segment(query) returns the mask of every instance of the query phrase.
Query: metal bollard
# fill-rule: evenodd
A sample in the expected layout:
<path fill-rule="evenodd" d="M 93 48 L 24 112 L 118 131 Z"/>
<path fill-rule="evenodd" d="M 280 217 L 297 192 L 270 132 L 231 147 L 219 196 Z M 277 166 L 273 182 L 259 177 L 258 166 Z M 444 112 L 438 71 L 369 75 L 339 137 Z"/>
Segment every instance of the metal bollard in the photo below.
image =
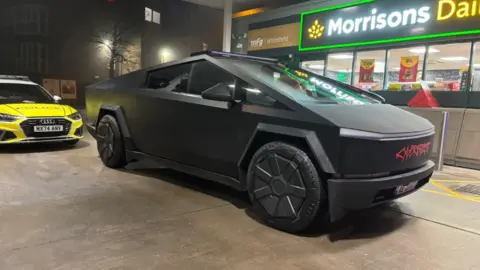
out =
<path fill-rule="evenodd" d="M 443 167 L 444 159 L 444 151 L 445 141 L 447 133 L 449 116 L 449 112 L 445 110 L 442 114 L 443 118 L 442 117 L 441 130 L 439 136 L 439 140 L 437 148 L 437 158 L 435 166 L 436 171 L 442 171 Z"/>

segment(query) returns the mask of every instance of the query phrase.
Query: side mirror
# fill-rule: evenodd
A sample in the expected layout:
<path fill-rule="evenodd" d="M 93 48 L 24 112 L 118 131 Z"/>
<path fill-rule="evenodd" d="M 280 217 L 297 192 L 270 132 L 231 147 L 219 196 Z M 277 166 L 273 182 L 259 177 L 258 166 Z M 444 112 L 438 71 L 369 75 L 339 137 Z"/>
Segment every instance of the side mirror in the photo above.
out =
<path fill-rule="evenodd" d="M 205 99 L 219 101 L 223 101 L 227 102 L 233 100 L 233 89 L 229 88 L 226 84 L 222 83 L 220 83 L 202 92 L 201 96 Z"/>
<path fill-rule="evenodd" d="M 53 98 L 57 103 L 59 101 L 62 100 L 62 98 L 56 95 L 54 95 Z"/>

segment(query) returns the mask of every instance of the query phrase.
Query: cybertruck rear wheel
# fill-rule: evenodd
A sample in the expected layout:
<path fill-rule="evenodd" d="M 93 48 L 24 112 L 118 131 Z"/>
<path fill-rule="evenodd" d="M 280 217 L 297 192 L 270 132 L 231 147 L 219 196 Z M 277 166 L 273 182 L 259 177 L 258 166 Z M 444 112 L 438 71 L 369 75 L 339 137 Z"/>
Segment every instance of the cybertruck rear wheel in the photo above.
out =
<path fill-rule="evenodd" d="M 109 115 L 105 115 L 100 121 L 98 125 L 96 130 L 98 138 L 97 145 L 98 152 L 101 159 L 105 166 L 112 168 L 119 168 L 123 167 L 127 165 L 125 149 L 124 145 L 123 138 L 119 125 L 117 121 L 113 116 Z"/>
<path fill-rule="evenodd" d="M 298 233 L 305 230 L 326 215 L 326 200 L 327 196 L 316 168 L 306 153 L 298 148 L 281 142 L 273 142 L 265 145 L 256 152 L 250 163 L 247 176 L 249 196 L 256 214 L 267 224 L 275 228 L 292 233 Z"/>

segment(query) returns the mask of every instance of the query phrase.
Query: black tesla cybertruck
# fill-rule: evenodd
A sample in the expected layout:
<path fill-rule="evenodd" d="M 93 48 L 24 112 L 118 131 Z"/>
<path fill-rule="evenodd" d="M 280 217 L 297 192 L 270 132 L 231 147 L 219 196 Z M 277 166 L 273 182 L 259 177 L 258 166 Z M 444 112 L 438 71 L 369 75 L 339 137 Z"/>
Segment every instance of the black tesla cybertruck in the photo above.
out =
<path fill-rule="evenodd" d="M 248 192 L 255 212 L 266 224 L 287 232 L 299 232 L 326 218 L 335 221 L 340 219 L 350 210 L 362 209 L 407 195 L 419 189 L 428 182 L 434 169 L 434 164 L 428 158 L 432 150 L 435 127 L 425 119 L 393 106 L 385 104 L 383 99 L 377 95 L 301 69 L 288 67 L 272 59 L 210 51 L 192 55 L 188 58 L 141 70 L 89 86 L 86 93 L 88 131 L 97 139 L 99 156 L 107 167 L 118 168 L 135 161 L 149 159 L 175 170 L 218 182 Z"/>

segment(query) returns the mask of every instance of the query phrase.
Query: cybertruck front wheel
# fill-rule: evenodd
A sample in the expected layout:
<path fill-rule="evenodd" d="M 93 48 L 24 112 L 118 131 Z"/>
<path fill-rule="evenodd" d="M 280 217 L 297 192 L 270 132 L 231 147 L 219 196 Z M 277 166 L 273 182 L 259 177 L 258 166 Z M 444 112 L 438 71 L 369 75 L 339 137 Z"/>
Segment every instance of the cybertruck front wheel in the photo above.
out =
<path fill-rule="evenodd" d="M 273 142 L 265 145 L 256 152 L 250 163 L 247 176 L 249 196 L 256 214 L 267 224 L 277 229 L 292 233 L 298 233 L 307 229 L 325 216 L 327 210 L 326 201 L 327 196 L 316 168 L 306 153 L 299 148 L 280 142 Z"/>
<path fill-rule="evenodd" d="M 105 115 L 100 121 L 98 125 L 96 130 L 98 138 L 97 141 L 97 147 L 99 155 L 101 159 L 105 166 L 112 168 L 119 168 L 123 167 L 127 165 L 125 149 L 124 145 L 123 138 L 119 125 L 117 121 L 113 116 L 109 115 Z"/>

